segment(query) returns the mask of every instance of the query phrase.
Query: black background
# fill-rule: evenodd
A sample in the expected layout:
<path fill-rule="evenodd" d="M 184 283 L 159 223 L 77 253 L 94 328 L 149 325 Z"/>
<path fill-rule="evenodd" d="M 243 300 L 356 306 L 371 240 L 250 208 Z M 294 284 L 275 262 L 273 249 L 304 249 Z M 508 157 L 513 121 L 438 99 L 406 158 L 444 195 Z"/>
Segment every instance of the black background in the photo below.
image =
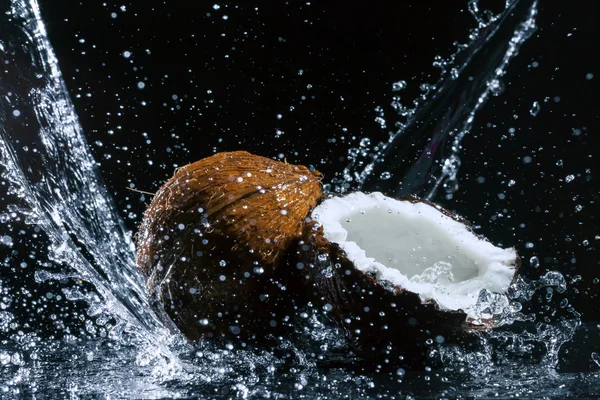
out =
<path fill-rule="evenodd" d="M 454 42 L 465 42 L 476 22 L 467 9 L 467 1 L 328 1 L 160 2 L 151 0 L 127 3 L 108 1 L 41 0 L 41 11 L 62 71 L 95 158 L 128 228 L 135 232 L 149 197 L 128 191 L 126 186 L 153 192 L 180 166 L 219 151 L 246 150 L 269 157 L 284 156 L 288 162 L 315 166 L 329 179 L 346 167 L 348 150 L 367 137 L 374 143 L 386 140 L 396 118 L 390 105 L 393 81 L 406 80 L 409 86 L 402 94 L 404 104 L 410 104 L 422 82 L 435 83 L 440 71 L 431 65 L 436 55 L 447 57 L 455 51 Z M 440 196 L 435 199 L 480 226 L 477 230 L 503 246 L 515 246 L 523 258 L 523 275 L 535 279 L 548 270 L 560 270 L 570 283 L 566 297 L 585 320 L 600 320 L 598 301 L 599 191 L 597 162 L 599 145 L 597 40 L 600 5 L 597 1 L 574 1 L 544 0 L 539 5 L 538 28 L 508 68 L 504 93 L 491 99 L 478 114 L 471 134 L 463 142 L 460 188 L 451 200 Z M 387 123 L 385 130 L 375 121 L 377 105 L 382 107 Z M 504 1 L 480 1 L 480 8 L 500 9 Z M 536 100 L 542 108 L 534 118 L 529 111 Z M 529 265 L 532 255 L 540 259 L 539 269 Z M 572 174 L 576 178 L 568 184 L 564 178 Z M 533 162 L 522 162 L 527 155 Z"/>

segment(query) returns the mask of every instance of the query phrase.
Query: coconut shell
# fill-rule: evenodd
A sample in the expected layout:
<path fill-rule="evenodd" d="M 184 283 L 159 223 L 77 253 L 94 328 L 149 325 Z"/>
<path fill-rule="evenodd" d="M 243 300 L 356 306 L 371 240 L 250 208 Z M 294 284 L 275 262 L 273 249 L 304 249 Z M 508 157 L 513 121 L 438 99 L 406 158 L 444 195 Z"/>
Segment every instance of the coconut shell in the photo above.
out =
<path fill-rule="evenodd" d="M 257 339 L 272 327 L 275 331 L 286 318 L 289 297 L 282 279 L 281 260 L 291 243 L 300 236 L 306 218 L 321 196 L 321 175 L 306 168 L 276 161 L 241 151 L 218 154 L 180 168 L 158 191 L 146 211 L 137 239 L 138 248 L 137 265 L 147 276 L 146 288 L 156 300 L 155 308 L 165 311 L 175 325 L 191 340 L 214 337 L 240 337 L 246 340 Z"/>
<path fill-rule="evenodd" d="M 493 320 L 478 326 L 467 322 L 467 315 L 461 311 L 441 310 L 433 300 L 423 303 L 418 294 L 406 290 L 388 281 L 377 280 L 373 275 L 358 269 L 339 245 L 326 239 L 321 226 L 312 220 L 306 226 L 301 240 L 293 250 L 297 265 L 293 270 L 298 284 L 303 286 L 311 304 L 327 313 L 332 322 L 344 331 L 348 342 L 354 354 L 365 361 L 364 366 L 370 365 L 379 367 L 396 366 L 413 369 L 432 364 L 428 354 L 437 343 L 468 345 L 476 343 L 478 332 L 493 327 Z M 457 218 L 453 213 L 433 205 L 447 215 Z M 419 201 L 412 197 L 402 200 Z"/>

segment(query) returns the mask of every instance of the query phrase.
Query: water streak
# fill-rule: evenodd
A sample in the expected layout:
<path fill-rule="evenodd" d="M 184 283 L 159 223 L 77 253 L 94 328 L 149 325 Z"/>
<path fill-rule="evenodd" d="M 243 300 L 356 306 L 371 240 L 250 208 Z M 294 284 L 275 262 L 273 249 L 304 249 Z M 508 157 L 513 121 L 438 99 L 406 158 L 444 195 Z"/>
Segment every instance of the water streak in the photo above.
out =
<path fill-rule="evenodd" d="M 46 234 L 49 243 L 47 256 L 49 263 L 44 263 L 45 268 L 61 269 L 57 275 L 43 269 L 36 270 L 36 280 L 76 278 L 92 284 L 98 296 L 77 295 L 73 290 L 65 289 L 68 297 L 89 302 L 92 315 L 107 311 L 118 320 L 116 325 L 138 337 L 168 337 L 167 333 L 155 315 L 150 312 L 144 292 L 142 279 L 135 268 L 135 250 L 129 233 L 125 228 L 98 173 L 97 166 L 91 155 L 58 67 L 57 60 L 49 44 L 37 1 L 16 0 L 0 9 L 0 62 L 3 66 L 0 89 L 0 160 L 3 178 L 8 182 L 9 207 L 24 218 L 25 223 Z"/>
<path fill-rule="evenodd" d="M 479 11 L 477 2 L 471 0 L 469 8 L 478 22 L 478 27 L 471 32 L 468 45 L 459 45 L 457 51 L 446 60 L 437 57 L 433 64 L 441 69 L 441 78 L 433 85 L 423 83 L 422 88 L 425 92 L 420 101 L 416 101 L 414 108 L 406 107 L 395 101 L 392 105 L 397 111 L 399 129 L 392 135 L 387 143 L 379 145 L 371 152 L 362 150 L 367 165 L 363 168 L 356 157 L 351 157 L 354 161 L 345 171 L 342 182 L 334 182 L 338 191 L 343 191 L 349 187 L 347 183 L 350 179 L 363 191 L 380 191 L 387 195 L 398 197 L 407 193 L 430 199 L 434 196 L 440 187 L 444 187 L 447 193 L 453 193 L 458 187 L 457 173 L 460 166 L 461 141 L 471 130 L 475 116 L 490 96 L 500 95 L 503 87 L 502 80 L 509 64 L 521 47 L 536 29 L 537 0 L 516 0 L 507 2 L 505 11 L 496 16 L 484 11 Z M 392 90 L 399 90 L 401 86 L 395 85 Z"/>

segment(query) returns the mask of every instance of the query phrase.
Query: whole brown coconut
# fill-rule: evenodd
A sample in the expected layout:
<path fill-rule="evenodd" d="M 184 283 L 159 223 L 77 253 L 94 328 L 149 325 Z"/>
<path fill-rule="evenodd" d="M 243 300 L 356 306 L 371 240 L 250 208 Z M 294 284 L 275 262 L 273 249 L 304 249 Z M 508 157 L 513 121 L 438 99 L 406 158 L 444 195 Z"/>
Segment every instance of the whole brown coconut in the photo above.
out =
<path fill-rule="evenodd" d="M 156 300 L 154 306 L 161 313 L 163 308 L 173 323 L 191 340 L 214 337 L 258 339 L 268 331 L 278 329 L 286 320 L 293 307 L 286 303 L 292 298 L 285 293 L 286 288 L 280 278 L 282 257 L 292 242 L 301 235 L 305 218 L 321 196 L 320 182 L 321 175 L 306 168 L 276 161 L 241 151 L 217 154 L 178 169 L 172 178 L 159 189 L 145 213 L 137 240 L 138 247 L 137 265 L 147 275 L 147 289 Z"/>

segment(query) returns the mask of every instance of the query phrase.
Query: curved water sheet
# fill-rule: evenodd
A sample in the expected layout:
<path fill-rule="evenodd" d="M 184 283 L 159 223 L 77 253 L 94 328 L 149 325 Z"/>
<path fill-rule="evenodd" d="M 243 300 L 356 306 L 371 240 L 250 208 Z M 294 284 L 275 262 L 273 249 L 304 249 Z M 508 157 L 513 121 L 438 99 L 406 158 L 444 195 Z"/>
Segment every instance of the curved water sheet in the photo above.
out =
<path fill-rule="evenodd" d="M 157 372 L 177 370 L 179 362 L 166 346 L 173 338 L 150 310 L 141 279 L 135 268 L 134 246 L 98 174 L 97 166 L 90 153 L 51 48 L 35 1 L 3 2 L 0 8 L 0 155 L 2 205 L 0 243 L 2 258 L 0 285 L 3 296 L 0 318 L 0 358 L 9 357 L 1 363 L 21 368 L 48 362 L 57 354 L 68 354 L 67 358 L 94 359 L 93 352 L 76 346 L 64 348 L 57 343 L 78 344 L 85 339 L 95 344 L 97 351 L 135 347 L 141 351 L 119 351 L 116 358 L 101 359 L 101 363 L 124 362 L 155 366 Z M 23 379 L 21 370 L 12 379 Z M 34 369 L 26 373 L 34 376 L 38 372 Z M 3 373 L 3 381 L 9 376 Z"/>
<path fill-rule="evenodd" d="M 442 185 L 448 194 L 456 190 L 458 170 L 461 164 L 459 154 L 463 137 L 470 131 L 476 114 L 489 97 L 501 94 L 504 84 L 502 80 L 512 59 L 517 55 L 520 48 L 536 29 L 537 0 L 507 0 L 505 10 L 496 16 L 487 10 L 479 10 L 479 0 L 469 0 L 468 8 L 479 25 L 470 32 L 467 44 L 457 44 L 457 51 L 445 59 L 438 55 L 432 64 L 440 69 L 440 77 L 436 83 L 423 83 L 419 86 L 424 93 L 410 105 L 402 105 L 399 94 L 408 86 L 404 80 L 394 83 L 392 89 L 396 94 L 391 105 L 397 114 L 394 118 L 397 130 L 390 135 L 389 141 L 372 147 L 368 140 L 362 148 L 350 150 L 351 165 L 346 168 L 342 182 L 333 182 L 338 191 L 353 186 L 365 192 L 379 191 L 393 197 L 411 194 L 431 200 Z M 378 108 L 380 116 L 375 119 L 381 124 L 385 124 L 382 110 Z"/>

